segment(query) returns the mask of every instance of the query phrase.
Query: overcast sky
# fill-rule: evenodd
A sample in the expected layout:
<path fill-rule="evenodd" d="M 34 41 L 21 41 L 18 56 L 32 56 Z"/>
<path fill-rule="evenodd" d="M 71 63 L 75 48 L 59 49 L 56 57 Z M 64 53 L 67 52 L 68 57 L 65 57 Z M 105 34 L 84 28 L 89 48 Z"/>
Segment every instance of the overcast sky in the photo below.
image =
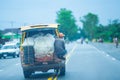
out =
<path fill-rule="evenodd" d="M 15 27 L 20 27 L 24 25 L 37 24 L 44 23 L 57 23 L 55 22 L 56 18 L 56 12 L 60 10 L 61 8 L 65 8 L 72 11 L 75 18 L 76 18 L 77 22 L 80 26 L 82 26 L 79 20 L 79 18 L 85 15 L 90 12 L 95 14 L 98 15 L 100 23 L 102 23 L 104 25 L 108 23 L 108 20 L 120 19 L 120 8 L 119 10 L 120 4 L 120 0 L 0 0 L 0 29 Z"/>

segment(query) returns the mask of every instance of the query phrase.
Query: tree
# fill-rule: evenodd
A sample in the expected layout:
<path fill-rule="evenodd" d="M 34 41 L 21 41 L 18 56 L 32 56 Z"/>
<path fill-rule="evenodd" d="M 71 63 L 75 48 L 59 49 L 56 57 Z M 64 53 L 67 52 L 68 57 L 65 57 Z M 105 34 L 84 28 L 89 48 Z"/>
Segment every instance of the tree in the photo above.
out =
<path fill-rule="evenodd" d="M 75 23 L 76 21 L 73 15 L 72 16 L 72 11 L 68 10 L 64 8 L 61 8 L 63 9 L 59 9 L 61 10 L 57 12 L 57 17 L 56 21 L 59 25 L 60 23 L 59 30 L 59 31 L 63 32 L 65 34 L 65 38 L 69 39 L 70 40 L 74 40 L 78 37 L 75 35 L 79 34 L 77 32 L 78 30 L 77 25 Z"/>
<path fill-rule="evenodd" d="M 80 20 L 83 24 L 83 29 L 85 33 L 86 36 L 91 39 L 95 37 L 95 34 L 96 28 L 98 25 L 99 19 L 98 21 L 98 16 L 94 14 L 90 13 L 86 14 L 88 15 L 83 16 L 82 20 L 80 17 Z"/>
<path fill-rule="evenodd" d="M 120 21 L 117 19 L 116 19 L 112 21 L 107 25 L 108 28 L 108 32 L 111 34 L 109 36 L 113 37 L 117 37 L 120 38 Z"/>
<path fill-rule="evenodd" d="M 2 30 L 0 30 L 0 40 L 2 37 Z"/>
<path fill-rule="evenodd" d="M 117 20 L 110 21 L 108 25 L 104 26 L 103 25 L 99 25 L 96 30 L 95 35 L 97 38 L 100 37 L 102 37 L 105 41 L 109 41 L 112 42 L 112 38 L 116 37 L 120 38 L 120 24 L 119 20 L 115 19 Z"/>
<path fill-rule="evenodd" d="M 105 32 L 105 29 L 103 25 L 102 24 L 98 25 L 98 27 L 96 27 L 94 34 L 95 32 L 94 37 L 95 38 L 103 38 L 104 34 L 102 33 Z"/>

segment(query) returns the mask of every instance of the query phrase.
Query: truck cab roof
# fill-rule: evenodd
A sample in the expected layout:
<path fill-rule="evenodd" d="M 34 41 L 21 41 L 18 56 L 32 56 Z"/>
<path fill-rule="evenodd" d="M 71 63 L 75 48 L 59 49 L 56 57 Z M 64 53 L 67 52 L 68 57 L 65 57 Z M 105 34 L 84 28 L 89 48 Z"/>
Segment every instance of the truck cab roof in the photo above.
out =
<path fill-rule="evenodd" d="M 58 28 L 59 24 L 38 24 L 40 25 L 35 25 L 25 26 L 21 27 L 21 31 L 24 31 L 33 29 L 44 28 Z"/>

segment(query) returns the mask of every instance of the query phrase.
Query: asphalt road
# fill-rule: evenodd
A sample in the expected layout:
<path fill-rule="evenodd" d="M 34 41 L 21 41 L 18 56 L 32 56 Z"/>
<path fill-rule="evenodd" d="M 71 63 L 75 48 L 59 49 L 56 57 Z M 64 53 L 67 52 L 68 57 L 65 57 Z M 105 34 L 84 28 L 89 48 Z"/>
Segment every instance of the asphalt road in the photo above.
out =
<path fill-rule="evenodd" d="M 120 61 L 119 61 L 102 50 L 100 50 L 93 46 L 88 44 L 85 44 L 75 43 L 75 48 L 73 52 L 72 51 L 71 56 L 67 64 L 67 72 L 65 77 L 61 77 L 60 80 L 74 80 L 72 79 L 77 80 L 120 80 Z M 104 48 L 103 46 L 102 48 Z"/>
<path fill-rule="evenodd" d="M 120 61 L 120 46 L 119 44 L 118 48 L 116 48 L 115 43 L 89 43 L 94 46 L 100 50 L 105 52 L 116 59 Z"/>
<path fill-rule="evenodd" d="M 22 69 L 21 65 L 20 60 L 19 58 L 9 58 L 5 59 L 0 59 L 0 80 L 24 80 L 24 75 L 23 77 Z"/>
<path fill-rule="evenodd" d="M 66 75 L 61 77 L 59 75 L 58 80 L 120 80 L 120 61 L 114 57 L 110 55 L 105 51 L 103 49 L 97 48 L 99 47 L 99 44 L 95 44 L 98 46 L 86 44 L 81 44 L 78 42 L 74 42 L 70 43 L 66 46 L 68 51 L 68 54 L 66 64 Z M 23 74 L 19 58 L 10 58 L 6 59 L 0 59 L 0 80 L 25 80 Z M 42 74 L 40 73 L 31 76 L 31 79 L 26 79 L 29 80 L 46 80 L 53 75 L 52 70 L 51 72 Z M 101 46 L 100 47 L 104 48 L 105 47 Z"/>

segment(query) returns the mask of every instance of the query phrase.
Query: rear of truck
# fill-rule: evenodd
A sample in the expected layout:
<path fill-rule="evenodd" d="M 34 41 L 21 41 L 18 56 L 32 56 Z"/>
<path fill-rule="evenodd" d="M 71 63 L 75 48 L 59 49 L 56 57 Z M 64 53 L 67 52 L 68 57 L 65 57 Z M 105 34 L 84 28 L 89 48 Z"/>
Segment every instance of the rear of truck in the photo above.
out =
<path fill-rule="evenodd" d="M 53 69 L 56 71 L 60 70 L 60 75 L 65 75 L 65 60 L 58 59 L 54 53 L 54 45 L 55 37 L 58 37 L 58 25 L 56 24 L 51 24 L 47 25 L 38 25 L 22 27 L 21 29 L 22 33 L 21 45 L 20 50 L 21 63 L 22 65 L 24 76 L 25 78 L 29 78 L 31 74 L 36 72 L 37 71 L 47 72 L 48 70 Z"/>

